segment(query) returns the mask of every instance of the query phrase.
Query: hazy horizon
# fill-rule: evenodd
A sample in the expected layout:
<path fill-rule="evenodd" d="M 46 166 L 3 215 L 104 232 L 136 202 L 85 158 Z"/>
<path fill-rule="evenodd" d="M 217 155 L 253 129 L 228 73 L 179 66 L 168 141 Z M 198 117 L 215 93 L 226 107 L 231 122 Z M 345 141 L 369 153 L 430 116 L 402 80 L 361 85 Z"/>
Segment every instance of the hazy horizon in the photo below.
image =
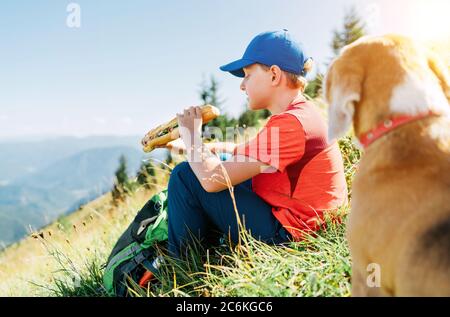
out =
<path fill-rule="evenodd" d="M 0 136 L 0 142 L 7 141 L 39 141 L 56 139 L 65 138 L 73 138 L 77 139 L 92 138 L 99 137 L 97 138 L 106 137 L 122 138 L 130 137 L 134 137 L 139 138 L 145 135 L 131 134 L 96 134 L 80 135 L 72 134 L 74 135 L 66 134 L 30 134 L 28 135 Z"/>
<path fill-rule="evenodd" d="M 186 106 L 199 104 L 200 83 L 213 75 L 220 84 L 219 95 L 224 100 L 223 111 L 235 117 L 245 109 L 246 95 L 239 89 L 240 79 L 220 71 L 218 67 L 241 57 L 249 41 L 257 34 L 266 30 L 286 28 L 303 43 L 308 53 L 315 59 L 317 67 L 322 73 L 333 55 L 330 46 L 334 30 L 342 30 L 344 14 L 354 5 L 367 27 L 368 34 L 373 35 L 395 32 L 423 39 L 450 39 L 450 25 L 447 17 L 450 7 L 447 0 L 321 0 L 313 2 L 304 0 L 249 0 L 209 1 L 199 0 L 168 2 L 136 0 L 132 2 L 90 1 L 84 0 L 72 1 L 80 7 L 80 28 L 69 27 L 67 6 L 70 2 L 17 0 L 0 2 L 0 35 L 3 45 L 0 56 L 3 63 L 0 75 L 0 140 L 10 139 L 45 138 L 55 136 L 128 135 L 143 135 L 150 129 L 161 123 L 171 119 Z"/>

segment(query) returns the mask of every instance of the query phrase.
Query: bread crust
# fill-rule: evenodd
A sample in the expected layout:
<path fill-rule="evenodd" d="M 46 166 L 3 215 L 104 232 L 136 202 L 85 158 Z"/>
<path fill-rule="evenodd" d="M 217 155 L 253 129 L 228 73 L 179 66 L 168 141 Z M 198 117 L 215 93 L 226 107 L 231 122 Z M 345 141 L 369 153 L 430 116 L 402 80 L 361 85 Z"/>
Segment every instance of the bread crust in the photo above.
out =
<path fill-rule="evenodd" d="M 158 147 L 162 147 L 171 141 L 176 139 L 180 137 L 178 126 L 178 120 L 176 117 L 171 120 L 167 122 L 162 124 L 151 130 L 144 136 L 141 142 L 143 147 L 143 152 L 150 152 Z M 202 123 L 205 124 L 216 118 L 221 114 L 218 108 L 208 104 L 206 105 L 200 106 L 202 115 Z"/>

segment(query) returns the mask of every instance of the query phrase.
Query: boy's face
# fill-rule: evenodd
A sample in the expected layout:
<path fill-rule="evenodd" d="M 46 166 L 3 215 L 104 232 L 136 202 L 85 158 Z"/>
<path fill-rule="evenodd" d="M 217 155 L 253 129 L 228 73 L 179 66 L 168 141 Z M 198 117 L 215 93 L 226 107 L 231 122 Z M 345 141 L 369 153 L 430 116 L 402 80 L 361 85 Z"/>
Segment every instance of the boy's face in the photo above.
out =
<path fill-rule="evenodd" d="M 253 64 L 249 66 L 244 68 L 245 77 L 240 86 L 241 90 L 245 91 L 248 97 L 249 107 L 251 110 L 255 110 L 266 109 L 270 104 L 272 93 L 271 93 L 273 88 L 271 72 L 263 69 L 259 64 Z"/>

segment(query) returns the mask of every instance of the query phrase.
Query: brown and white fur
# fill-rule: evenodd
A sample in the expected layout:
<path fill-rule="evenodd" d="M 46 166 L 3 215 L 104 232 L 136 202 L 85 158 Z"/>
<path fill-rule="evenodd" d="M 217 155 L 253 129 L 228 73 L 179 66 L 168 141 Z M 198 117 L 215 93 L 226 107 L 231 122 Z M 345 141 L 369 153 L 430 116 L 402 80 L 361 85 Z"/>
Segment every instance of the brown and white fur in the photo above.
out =
<path fill-rule="evenodd" d="M 362 156 L 353 182 L 351 208 L 347 226 L 347 234 L 352 260 L 352 296 L 450 296 L 450 90 L 448 69 L 430 52 L 408 38 L 394 35 L 387 35 L 382 37 L 365 37 L 346 47 L 330 66 L 325 79 L 324 96 L 329 105 L 329 139 L 343 135 L 352 124 L 356 137 L 372 129 L 378 124 L 393 116 L 403 114 L 415 115 L 430 110 L 439 115 L 421 119 L 399 127 L 380 138 L 366 148 Z M 375 269 L 379 269 L 380 285 L 367 283 Z"/>

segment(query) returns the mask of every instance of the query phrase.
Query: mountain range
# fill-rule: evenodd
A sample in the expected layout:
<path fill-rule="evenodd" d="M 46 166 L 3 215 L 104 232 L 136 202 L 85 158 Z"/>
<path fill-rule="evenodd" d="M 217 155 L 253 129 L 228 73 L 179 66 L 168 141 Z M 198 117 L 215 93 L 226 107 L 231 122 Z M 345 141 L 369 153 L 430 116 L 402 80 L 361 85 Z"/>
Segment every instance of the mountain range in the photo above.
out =
<path fill-rule="evenodd" d="M 127 158 L 128 175 L 134 176 L 139 168 L 143 159 L 151 157 L 157 160 L 164 160 L 168 152 L 162 149 L 155 150 L 149 155 L 144 155 L 139 144 L 140 137 L 95 136 L 86 138 L 64 137 L 34 142 L 12 142 L 4 141 L 0 142 L 0 244 L 8 245 L 22 238 L 32 229 L 37 229 L 48 224 L 61 216 L 77 209 L 80 205 L 93 199 L 111 190 L 114 180 L 114 174 L 119 165 L 119 159 L 122 154 Z"/>

